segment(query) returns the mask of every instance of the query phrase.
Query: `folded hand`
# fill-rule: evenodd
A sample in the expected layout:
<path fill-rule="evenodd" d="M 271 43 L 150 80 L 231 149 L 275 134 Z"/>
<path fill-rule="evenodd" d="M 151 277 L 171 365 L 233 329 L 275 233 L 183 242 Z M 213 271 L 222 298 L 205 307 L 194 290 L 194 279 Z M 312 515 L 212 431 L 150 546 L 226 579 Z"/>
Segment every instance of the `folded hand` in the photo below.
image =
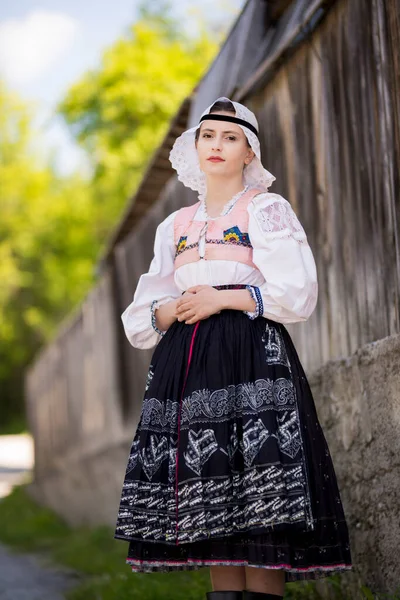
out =
<path fill-rule="evenodd" d="M 176 307 L 176 315 L 178 321 L 185 321 L 186 324 L 193 324 L 200 320 L 206 319 L 213 314 L 219 313 L 222 309 L 221 300 L 221 295 L 218 290 L 211 286 L 207 285 L 198 285 L 190 288 L 177 300 Z"/>

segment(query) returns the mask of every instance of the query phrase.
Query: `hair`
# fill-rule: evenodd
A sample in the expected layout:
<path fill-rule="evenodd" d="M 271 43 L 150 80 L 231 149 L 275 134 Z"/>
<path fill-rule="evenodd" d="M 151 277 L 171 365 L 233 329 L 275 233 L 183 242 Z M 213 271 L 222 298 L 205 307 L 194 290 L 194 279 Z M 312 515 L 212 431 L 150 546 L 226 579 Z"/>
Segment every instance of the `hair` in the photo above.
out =
<path fill-rule="evenodd" d="M 210 109 L 209 114 L 214 113 L 223 112 L 227 112 L 232 113 L 235 117 L 236 111 L 233 104 L 228 100 L 219 100 L 214 103 Z M 198 141 L 200 133 L 201 126 L 195 131 L 195 141 Z M 252 147 L 249 142 L 247 136 L 245 136 L 248 147 Z"/>

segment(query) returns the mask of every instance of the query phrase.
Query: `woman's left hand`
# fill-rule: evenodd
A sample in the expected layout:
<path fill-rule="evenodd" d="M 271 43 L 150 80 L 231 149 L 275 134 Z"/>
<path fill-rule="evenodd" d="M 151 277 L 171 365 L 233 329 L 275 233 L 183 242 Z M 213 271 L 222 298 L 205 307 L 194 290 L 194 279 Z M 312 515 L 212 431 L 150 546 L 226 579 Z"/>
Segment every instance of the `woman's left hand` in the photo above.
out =
<path fill-rule="evenodd" d="M 205 319 L 214 314 L 219 313 L 222 309 L 221 295 L 218 290 L 211 286 L 207 285 L 198 285 L 190 288 L 186 291 L 195 295 L 188 296 L 190 295 L 184 296 L 177 301 L 176 307 L 177 321 L 185 321 L 186 324 L 193 324 L 200 320 Z"/>

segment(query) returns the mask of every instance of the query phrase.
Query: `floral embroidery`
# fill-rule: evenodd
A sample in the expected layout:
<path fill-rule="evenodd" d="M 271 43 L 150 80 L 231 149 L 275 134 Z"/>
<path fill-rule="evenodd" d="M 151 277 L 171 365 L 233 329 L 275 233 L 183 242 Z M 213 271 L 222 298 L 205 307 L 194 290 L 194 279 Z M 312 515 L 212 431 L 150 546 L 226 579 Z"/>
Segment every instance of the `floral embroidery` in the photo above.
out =
<path fill-rule="evenodd" d="M 251 247 L 250 239 L 248 233 L 241 232 L 238 226 L 235 226 L 223 231 L 224 241 L 229 243 L 233 240 L 247 246 Z"/>
<path fill-rule="evenodd" d="M 217 422 L 229 421 L 233 415 L 259 413 L 275 409 L 280 412 L 286 410 L 292 410 L 295 403 L 295 390 L 291 380 L 282 377 L 275 380 L 269 379 L 258 379 L 254 382 L 248 382 L 235 385 L 230 385 L 223 389 L 211 390 L 207 388 L 194 391 L 187 397 L 183 399 L 181 409 L 181 430 L 189 429 L 195 423 L 201 423 L 209 421 Z M 159 419 L 158 415 L 154 413 L 154 418 Z"/>
<path fill-rule="evenodd" d="M 187 242 L 187 236 L 181 236 L 179 239 L 177 246 L 177 253 L 178 253 L 184 250 L 186 246 Z"/>
<path fill-rule="evenodd" d="M 231 245 L 242 246 L 252 248 L 252 245 L 248 233 L 242 233 L 239 228 L 240 227 L 235 226 L 229 229 L 223 231 L 223 238 L 215 239 L 205 238 L 205 244 L 214 244 Z M 175 258 L 182 253 L 188 250 L 198 247 L 198 241 L 187 245 L 187 236 L 181 236 L 176 247 Z"/>

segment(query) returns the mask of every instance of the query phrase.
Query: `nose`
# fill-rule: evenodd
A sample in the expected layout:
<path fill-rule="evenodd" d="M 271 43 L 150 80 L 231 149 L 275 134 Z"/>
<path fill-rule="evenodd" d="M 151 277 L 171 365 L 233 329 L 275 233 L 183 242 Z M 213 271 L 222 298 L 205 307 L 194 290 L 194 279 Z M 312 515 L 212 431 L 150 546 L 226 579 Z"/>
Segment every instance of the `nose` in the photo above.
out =
<path fill-rule="evenodd" d="M 222 135 L 217 132 L 215 132 L 214 136 L 213 136 L 211 145 L 212 147 L 212 151 L 221 151 L 222 149 Z"/>

